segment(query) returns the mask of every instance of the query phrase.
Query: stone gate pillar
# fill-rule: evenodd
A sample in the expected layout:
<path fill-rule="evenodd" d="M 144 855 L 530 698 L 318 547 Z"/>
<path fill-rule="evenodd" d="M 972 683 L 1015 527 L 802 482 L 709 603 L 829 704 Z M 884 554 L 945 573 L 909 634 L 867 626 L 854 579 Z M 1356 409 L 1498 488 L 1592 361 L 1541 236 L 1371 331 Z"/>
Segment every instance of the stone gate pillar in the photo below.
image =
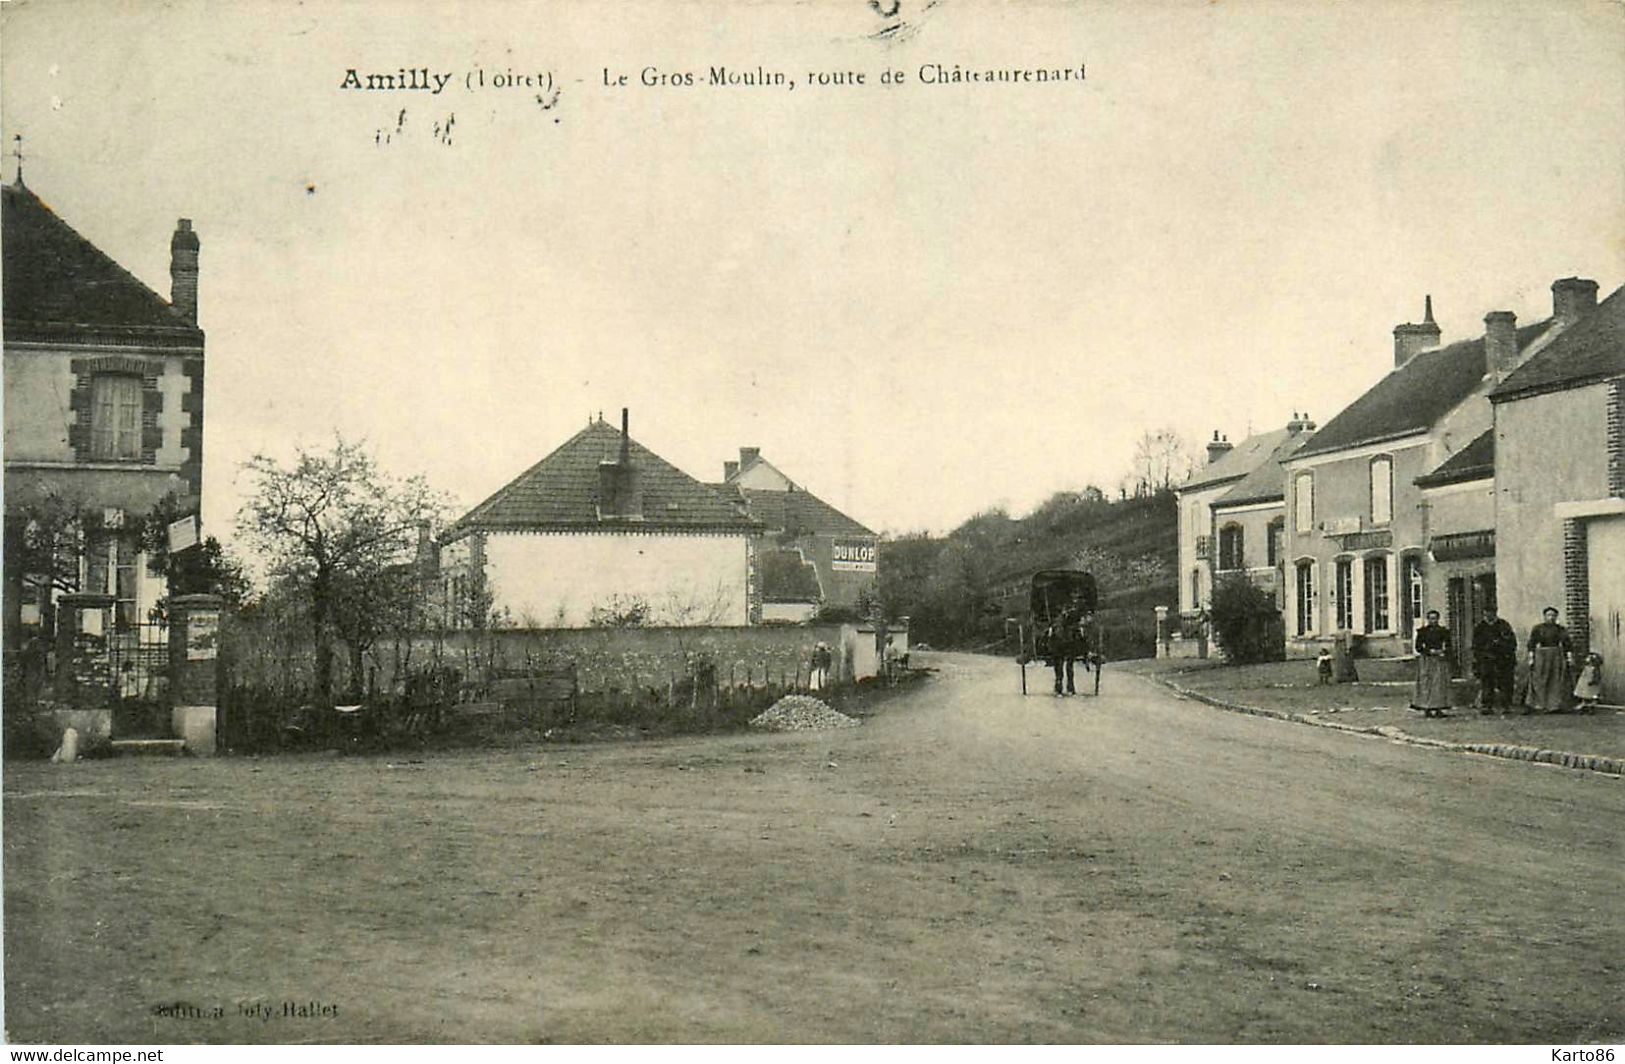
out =
<path fill-rule="evenodd" d="M 53 715 L 58 728 L 74 727 L 87 745 L 110 740 L 112 731 L 112 672 L 106 629 L 114 599 L 107 594 L 74 593 L 61 596 L 57 601 L 54 692 L 57 705 Z"/>
<path fill-rule="evenodd" d="M 172 597 L 169 604 L 169 658 L 172 734 L 185 741 L 187 750 L 202 757 L 216 753 L 216 734 L 220 680 L 219 627 L 223 600 L 216 595 L 195 594 Z"/>
<path fill-rule="evenodd" d="M 1154 608 L 1156 619 L 1156 657 L 1167 658 L 1171 656 L 1169 624 L 1168 618 L 1169 608 L 1164 605 L 1159 605 Z"/>

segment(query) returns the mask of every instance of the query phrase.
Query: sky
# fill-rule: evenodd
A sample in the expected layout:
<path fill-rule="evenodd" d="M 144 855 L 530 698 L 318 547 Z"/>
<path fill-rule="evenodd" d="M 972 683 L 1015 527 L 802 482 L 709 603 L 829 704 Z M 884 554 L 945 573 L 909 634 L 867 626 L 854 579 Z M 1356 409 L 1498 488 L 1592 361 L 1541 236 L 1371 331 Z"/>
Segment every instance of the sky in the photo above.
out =
<path fill-rule="evenodd" d="M 1323 423 L 1393 366 L 1391 329 L 1432 302 L 1446 342 L 1477 334 L 1491 309 L 1545 318 L 1554 278 L 1593 277 L 1607 294 L 1625 281 L 1625 8 L 1616 3 L 1011 3 L 903 0 L 890 18 L 865 1 L 765 2 L 166 3 L 13 0 L 0 7 L 0 132 L 23 135 L 26 181 L 60 216 L 165 296 L 175 219 L 191 217 L 201 240 L 200 323 L 206 331 L 205 531 L 230 541 L 246 457 L 329 443 L 335 430 L 368 441 L 389 470 L 421 474 L 471 507 L 586 425 L 629 406 L 633 436 L 693 476 L 713 481 L 740 446 L 754 446 L 791 477 L 877 531 L 945 531 L 992 505 L 1023 514 L 1056 491 L 1118 485 L 1141 433 L 1170 426 L 1193 441 L 1278 427 L 1299 410 Z M 921 65 L 1085 69 L 1082 82 L 922 85 Z M 344 89 L 350 68 L 361 77 L 411 68 L 452 75 L 441 93 Z M 705 85 L 716 66 L 783 72 L 795 87 Z M 866 85 L 814 85 L 812 73 L 865 73 Z M 641 84 L 645 72 L 695 74 L 698 85 Z M 508 71 L 535 84 L 495 87 Z"/>

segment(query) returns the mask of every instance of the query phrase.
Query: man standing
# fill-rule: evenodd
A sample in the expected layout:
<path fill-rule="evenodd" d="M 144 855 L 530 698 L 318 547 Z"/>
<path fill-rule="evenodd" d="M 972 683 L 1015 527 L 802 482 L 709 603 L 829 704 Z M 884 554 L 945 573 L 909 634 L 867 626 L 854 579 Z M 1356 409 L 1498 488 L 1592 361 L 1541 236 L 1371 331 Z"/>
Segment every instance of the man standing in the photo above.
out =
<path fill-rule="evenodd" d="M 1058 696 L 1075 694 L 1074 661 L 1080 652 L 1079 616 L 1073 608 L 1069 607 L 1060 613 L 1049 632 L 1049 647 L 1050 663 L 1054 672 L 1054 694 Z"/>
<path fill-rule="evenodd" d="M 1481 714 L 1492 714 L 1498 704 L 1503 713 L 1510 712 L 1517 645 L 1517 637 L 1510 624 L 1498 616 L 1494 606 L 1488 606 L 1473 632 L 1474 671 L 1479 680 L 1479 701 Z"/>
<path fill-rule="evenodd" d="M 1414 643 L 1417 654 L 1417 675 L 1411 708 L 1422 710 L 1426 717 L 1443 717 L 1450 704 L 1450 668 L 1448 660 L 1451 648 L 1450 630 L 1439 624 L 1440 613 L 1435 610 L 1426 613 L 1426 624 L 1417 631 Z"/>
<path fill-rule="evenodd" d="M 833 656 L 830 648 L 826 642 L 820 641 L 816 644 L 811 656 L 811 666 L 810 689 L 815 690 L 823 690 L 827 685 Z"/>
<path fill-rule="evenodd" d="M 1543 611 L 1543 621 L 1532 630 L 1528 643 L 1530 673 L 1525 713 L 1535 712 L 1566 713 L 1570 688 L 1568 676 L 1568 658 L 1573 648 L 1568 631 L 1558 623 L 1559 610 L 1549 605 Z"/>

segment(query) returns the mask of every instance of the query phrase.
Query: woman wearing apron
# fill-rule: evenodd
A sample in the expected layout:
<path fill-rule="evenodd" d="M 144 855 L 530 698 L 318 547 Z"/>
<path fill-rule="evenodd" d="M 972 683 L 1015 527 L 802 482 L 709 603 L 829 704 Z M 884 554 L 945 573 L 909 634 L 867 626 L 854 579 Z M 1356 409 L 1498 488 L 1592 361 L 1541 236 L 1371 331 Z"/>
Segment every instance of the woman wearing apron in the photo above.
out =
<path fill-rule="evenodd" d="M 1414 642 L 1417 655 L 1417 676 L 1411 708 L 1422 710 L 1427 717 L 1443 717 L 1450 704 L 1450 656 L 1451 639 L 1449 630 L 1438 623 L 1440 615 L 1438 611 L 1429 611 L 1426 616 L 1427 623 L 1417 631 Z"/>
<path fill-rule="evenodd" d="M 1558 622 L 1559 610 L 1549 606 L 1543 610 L 1543 621 L 1532 630 L 1528 643 L 1529 678 L 1525 712 L 1566 713 L 1569 693 L 1568 660 L 1572 647 L 1568 631 Z"/>

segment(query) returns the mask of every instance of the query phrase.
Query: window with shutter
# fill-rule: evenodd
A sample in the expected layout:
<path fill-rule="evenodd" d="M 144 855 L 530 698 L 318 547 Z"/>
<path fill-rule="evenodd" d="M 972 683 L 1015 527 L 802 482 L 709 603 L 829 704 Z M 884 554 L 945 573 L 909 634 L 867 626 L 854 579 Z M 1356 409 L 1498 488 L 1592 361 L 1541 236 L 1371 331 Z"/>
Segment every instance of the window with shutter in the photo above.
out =
<path fill-rule="evenodd" d="M 1373 556 L 1365 560 L 1364 567 L 1365 609 L 1365 631 L 1370 634 L 1389 630 L 1390 620 L 1387 556 Z"/>
<path fill-rule="evenodd" d="M 1369 467 L 1369 506 L 1370 518 L 1373 525 L 1385 525 L 1390 523 L 1392 518 L 1392 459 L 1387 456 L 1379 456 L 1371 460 Z"/>
<path fill-rule="evenodd" d="M 1334 598 L 1335 626 L 1337 630 L 1352 630 L 1354 623 L 1354 568 L 1352 559 L 1343 558 L 1335 560 L 1334 569 Z"/>
<path fill-rule="evenodd" d="M 1297 635 L 1304 636 L 1313 633 L 1315 629 L 1315 608 L 1314 563 L 1306 560 L 1298 563 L 1296 567 L 1297 579 Z"/>

